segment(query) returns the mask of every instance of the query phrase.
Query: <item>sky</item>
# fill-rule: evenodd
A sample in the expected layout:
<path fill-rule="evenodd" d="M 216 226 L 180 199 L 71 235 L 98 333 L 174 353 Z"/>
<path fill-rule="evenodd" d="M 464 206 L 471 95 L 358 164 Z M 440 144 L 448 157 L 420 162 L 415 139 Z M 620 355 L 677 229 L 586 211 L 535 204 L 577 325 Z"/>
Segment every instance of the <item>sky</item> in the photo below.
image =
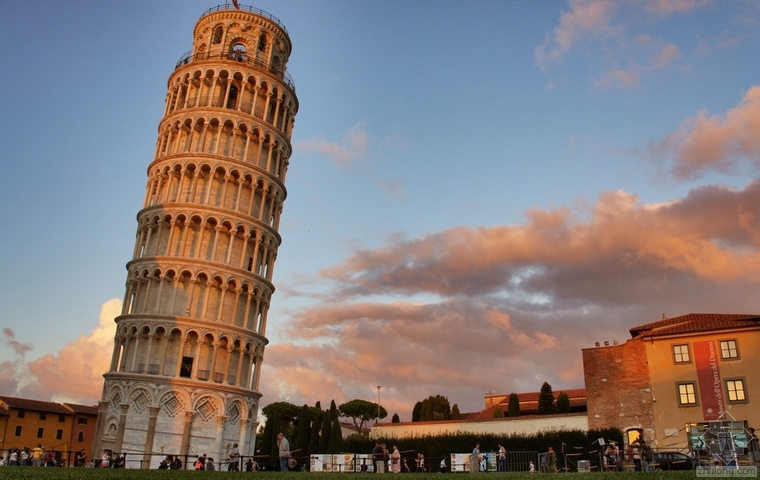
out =
<path fill-rule="evenodd" d="M 408 421 L 415 403 L 431 395 L 444 395 L 463 412 L 482 410 L 486 393 L 537 392 L 545 380 L 556 390 L 584 387 L 581 350 L 599 341 L 626 341 L 631 327 L 690 313 L 760 313 L 760 81 L 757 46 L 760 42 L 760 3 L 748 0 L 400 1 L 261 1 L 253 5 L 276 16 L 287 28 L 294 47 L 287 68 L 294 81 L 300 105 L 295 122 L 277 262 L 261 382 L 262 406 L 275 401 L 327 405 L 359 398 L 379 403 Z M 90 404 L 98 401 L 111 353 L 115 319 L 120 309 L 150 162 L 153 158 L 169 77 L 177 60 L 191 49 L 194 24 L 204 12 L 222 2 L 187 0 L 41 2 L 0 2 L 0 65 L 5 93 L 0 96 L 0 239 L 0 394 Z"/>

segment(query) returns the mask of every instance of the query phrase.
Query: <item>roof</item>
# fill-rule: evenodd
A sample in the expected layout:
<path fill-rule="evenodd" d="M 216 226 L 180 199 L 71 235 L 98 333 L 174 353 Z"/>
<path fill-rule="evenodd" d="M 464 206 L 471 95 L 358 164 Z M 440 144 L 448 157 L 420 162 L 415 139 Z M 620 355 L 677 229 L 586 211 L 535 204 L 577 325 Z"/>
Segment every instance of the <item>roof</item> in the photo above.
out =
<path fill-rule="evenodd" d="M 521 416 L 537 412 L 540 392 L 518 393 Z M 567 394 L 569 399 L 571 408 L 576 407 L 586 408 L 587 404 L 587 400 L 585 388 L 574 389 L 558 390 L 553 392 L 556 400 L 560 392 Z M 472 415 L 467 418 L 469 420 L 493 420 L 493 411 L 497 408 L 506 411 L 508 407 L 509 395 L 498 395 L 504 397 L 500 402 Z"/>
<path fill-rule="evenodd" d="M 15 409 L 22 410 L 71 415 L 72 411 L 65 406 L 58 403 L 13 397 L 5 396 L 0 396 L 0 400 L 10 409 Z"/>
<path fill-rule="evenodd" d="M 83 405 L 67 403 L 62 404 L 72 410 L 75 414 L 90 415 L 98 416 L 98 407 L 95 405 Z"/>
<path fill-rule="evenodd" d="M 760 316 L 745 314 L 718 314 L 692 313 L 683 316 L 671 318 L 664 318 L 660 321 L 636 327 L 629 329 L 632 338 L 641 337 L 651 337 L 704 332 L 745 328 L 760 328 Z"/>

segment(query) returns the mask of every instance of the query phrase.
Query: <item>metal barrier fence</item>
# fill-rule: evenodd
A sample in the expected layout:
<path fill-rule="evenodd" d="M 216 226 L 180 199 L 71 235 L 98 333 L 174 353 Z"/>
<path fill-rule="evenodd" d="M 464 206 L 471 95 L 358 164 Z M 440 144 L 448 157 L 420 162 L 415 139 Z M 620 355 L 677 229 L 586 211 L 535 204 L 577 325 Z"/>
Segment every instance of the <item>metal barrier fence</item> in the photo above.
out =
<path fill-rule="evenodd" d="M 508 451 L 501 463 L 497 452 L 481 452 L 478 463 L 479 471 L 484 473 L 491 472 L 519 473 L 532 472 L 537 472 L 539 468 L 539 453 L 534 451 Z M 456 454 L 451 454 L 450 471 L 454 473 L 461 472 L 470 472 L 470 465 L 471 453 L 460 453 Z"/>

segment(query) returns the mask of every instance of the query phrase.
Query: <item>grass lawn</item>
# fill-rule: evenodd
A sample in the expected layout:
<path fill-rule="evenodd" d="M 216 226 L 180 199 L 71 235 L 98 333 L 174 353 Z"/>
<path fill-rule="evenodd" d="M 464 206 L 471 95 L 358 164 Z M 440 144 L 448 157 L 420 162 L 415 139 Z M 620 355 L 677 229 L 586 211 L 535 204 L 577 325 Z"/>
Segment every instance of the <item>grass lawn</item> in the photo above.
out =
<path fill-rule="evenodd" d="M 228 472 L 224 471 L 204 472 L 191 471 L 102 469 L 25 467 L 0 467 L 0 480 L 11 479 L 25 479 L 34 480 L 57 479 L 180 479 L 192 478 L 196 479 L 221 478 L 258 478 L 266 480 L 359 480 L 359 477 L 371 477 L 376 474 L 347 473 L 253 472 Z M 653 472 L 649 473 L 633 472 L 605 473 L 577 473 L 539 474 L 497 473 L 479 474 L 478 477 L 485 477 L 489 480 L 501 478 L 507 480 L 524 480 L 553 479 L 557 480 L 569 476 L 573 480 L 593 480 L 602 477 L 613 477 L 618 480 L 647 479 L 664 479 L 683 480 L 696 478 L 694 471 L 681 471 L 677 472 Z M 444 476 L 453 476 L 460 480 L 471 478 L 470 474 L 410 473 L 408 474 L 397 474 L 405 480 L 430 480 Z M 385 474 L 391 480 L 396 474 Z"/>

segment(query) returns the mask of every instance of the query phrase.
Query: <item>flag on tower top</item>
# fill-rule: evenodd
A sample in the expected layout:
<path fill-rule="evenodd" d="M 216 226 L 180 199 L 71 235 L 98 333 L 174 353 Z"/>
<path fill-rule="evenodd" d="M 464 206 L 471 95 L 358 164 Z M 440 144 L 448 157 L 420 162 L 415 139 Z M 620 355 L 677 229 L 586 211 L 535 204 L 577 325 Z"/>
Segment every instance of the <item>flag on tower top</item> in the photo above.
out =
<path fill-rule="evenodd" d="M 240 8 L 237 0 L 232 0 L 232 2 L 236 9 L 239 9 Z"/>

